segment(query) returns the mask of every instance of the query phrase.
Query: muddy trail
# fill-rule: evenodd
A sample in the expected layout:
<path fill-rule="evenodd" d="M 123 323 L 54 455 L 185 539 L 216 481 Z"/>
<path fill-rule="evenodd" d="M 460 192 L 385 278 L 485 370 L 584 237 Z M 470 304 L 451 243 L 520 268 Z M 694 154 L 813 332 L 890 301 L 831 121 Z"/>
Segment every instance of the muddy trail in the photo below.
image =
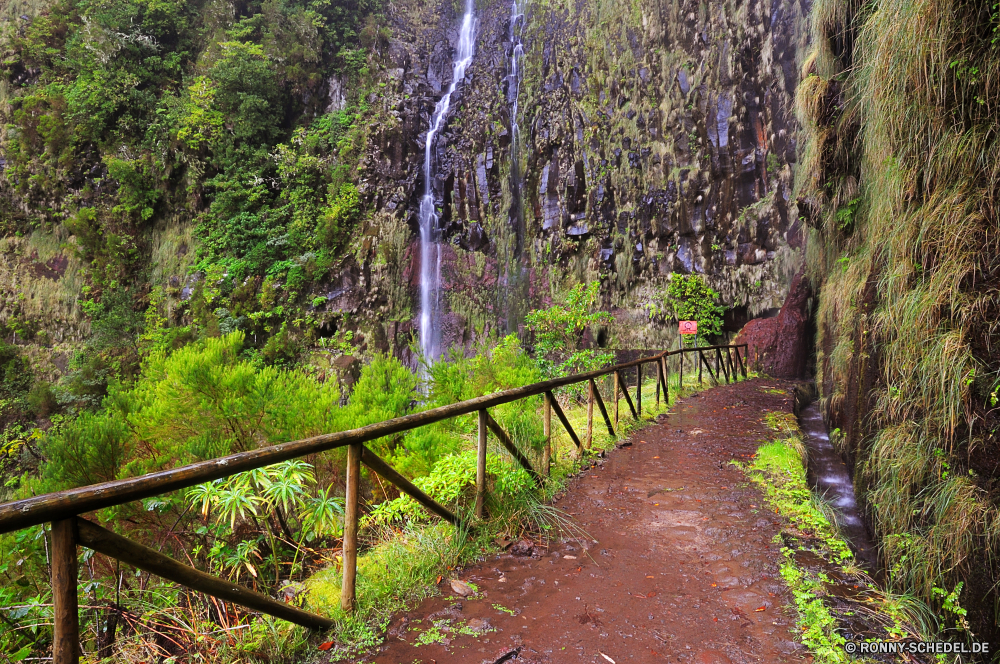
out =
<path fill-rule="evenodd" d="M 779 546 L 772 541 L 783 524 L 730 461 L 748 459 L 760 444 L 775 437 L 763 422 L 766 411 L 793 411 L 792 384 L 758 379 L 707 390 L 677 402 L 670 414 L 647 426 L 572 480 L 555 505 L 570 514 L 592 539 L 553 543 L 548 547 L 522 539 L 504 553 L 461 571 L 459 578 L 479 588 L 477 594 L 463 599 L 442 579 L 441 594 L 394 618 L 384 646 L 363 661 L 390 664 L 471 662 L 475 663 L 690 662 L 705 664 L 794 661 L 807 657 L 795 640 L 792 598 L 778 573 Z"/>

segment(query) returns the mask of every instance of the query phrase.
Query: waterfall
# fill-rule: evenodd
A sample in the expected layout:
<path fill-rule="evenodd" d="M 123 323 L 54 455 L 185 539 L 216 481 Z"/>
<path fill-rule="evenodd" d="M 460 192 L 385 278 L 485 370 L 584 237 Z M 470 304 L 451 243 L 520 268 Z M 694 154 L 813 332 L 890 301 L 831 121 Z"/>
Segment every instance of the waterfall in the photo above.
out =
<path fill-rule="evenodd" d="M 509 30 L 508 73 L 506 79 L 506 99 L 509 113 L 510 145 L 508 181 L 510 197 L 508 213 L 509 242 L 501 240 L 498 246 L 498 256 L 503 267 L 497 294 L 500 310 L 504 312 L 507 333 L 520 333 L 529 302 L 530 276 L 525 260 L 526 226 L 523 191 L 524 179 L 522 168 L 522 142 L 519 107 L 523 75 L 525 15 L 526 0 L 511 0 Z"/>
<path fill-rule="evenodd" d="M 447 91 L 437 103 L 433 112 L 426 138 L 424 166 L 424 194 L 420 202 L 419 219 L 421 241 L 420 248 L 420 307 L 419 340 L 424 357 L 429 361 L 434 361 L 441 355 L 439 326 L 441 266 L 441 250 L 438 224 L 439 218 L 435 207 L 432 183 L 435 177 L 432 155 L 435 138 L 446 122 L 452 96 L 472 61 L 474 53 L 474 33 L 475 27 L 474 0 L 466 0 L 465 11 L 462 21 L 451 83 Z"/>
<path fill-rule="evenodd" d="M 519 257 L 523 249 L 524 238 L 523 187 L 523 176 L 521 172 L 521 143 L 519 121 L 519 98 L 522 76 L 524 13 L 524 0 L 513 0 L 511 5 L 510 34 L 511 51 L 507 93 L 507 101 L 510 108 L 511 140 L 510 182 L 512 199 L 510 213 L 510 220 L 516 235 L 515 256 Z"/>

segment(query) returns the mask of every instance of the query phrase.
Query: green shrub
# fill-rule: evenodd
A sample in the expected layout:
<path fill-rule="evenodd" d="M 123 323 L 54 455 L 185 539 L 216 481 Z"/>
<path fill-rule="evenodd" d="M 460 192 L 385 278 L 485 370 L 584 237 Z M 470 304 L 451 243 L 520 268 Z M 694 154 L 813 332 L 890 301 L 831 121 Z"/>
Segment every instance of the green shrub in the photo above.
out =
<path fill-rule="evenodd" d="M 134 387 L 112 383 L 101 412 L 83 415 L 45 439 L 43 447 L 49 460 L 42 471 L 49 487 L 54 490 L 101 480 L 125 477 L 328 432 L 339 430 L 343 415 L 339 407 L 339 391 L 335 382 L 321 384 L 303 373 L 271 367 L 262 368 L 240 357 L 244 336 L 241 331 L 219 338 L 205 338 L 170 354 L 155 352 L 146 360 Z"/>
<path fill-rule="evenodd" d="M 582 371 L 595 369 L 605 365 L 614 357 L 611 353 L 581 347 L 585 331 L 590 330 L 595 338 L 598 326 L 610 323 L 613 319 L 609 313 L 597 310 L 600 283 L 594 281 L 588 285 L 578 284 L 568 294 L 564 305 L 558 304 L 544 310 L 533 310 L 526 316 L 526 328 L 534 333 L 535 351 L 544 374 L 551 377 Z"/>
<path fill-rule="evenodd" d="M 673 274 L 669 283 L 666 296 L 666 308 L 676 321 L 691 320 L 698 321 L 698 338 L 708 340 L 721 334 L 725 308 L 717 304 L 719 293 L 710 288 L 701 276 Z"/>

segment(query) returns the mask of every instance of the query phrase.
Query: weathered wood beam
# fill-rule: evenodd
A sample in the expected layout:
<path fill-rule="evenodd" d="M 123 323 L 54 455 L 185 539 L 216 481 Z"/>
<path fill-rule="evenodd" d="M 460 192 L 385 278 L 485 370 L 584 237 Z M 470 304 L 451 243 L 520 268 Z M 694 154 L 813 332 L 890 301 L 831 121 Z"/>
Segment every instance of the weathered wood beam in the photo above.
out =
<path fill-rule="evenodd" d="M 623 395 L 630 410 L 634 419 L 639 419 L 635 406 L 634 406 L 630 396 L 626 384 L 622 390 L 622 395 Z M 623 382 L 619 376 L 619 382 L 622 383 Z"/>
<path fill-rule="evenodd" d="M 79 540 L 79 544 L 165 579 L 222 600 L 231 602 L 311 629 L 328 629 L 334 626 L 334 620 L 307 612 L 239 585 L 188 566 L 150 548 L 121 536 L 87 520 L 76 518 L 75 523 Z"/>
<path fill-rule="evenodd" d="M 607 410 L 605 404 L 595 381 L 591 378 L 590 382 L 593 393 L 600 412 L 606 424 L 609 433 L 613 438 L 616 434 Z"/>
<path fill-rule="evenodd" d="M 456 515 L 426 494 L 394 469 L 386 462 L 363 445 L 361 456 L 362 463 L 415 500 L 427 509 L 457 527 L 464 528 L 464 524 Z"/>
<path fill-rule="evenodd" d="M 361 475 L 360 470 L 363 446 L 359 443 L 348 446 L 345 495 L 345 508 L 342 550 L 342 568 L 343 574 L 341 598 L 341 610 L 350 613 L 356 608 L 356 580 L 359 522 L 360 515 L 359 504 Z"/>
<path fill-rule="evenodd" d="M 487 433 L 489 415 L 486 409 L 478 410 L 477 448 L 476 493 L 474 511 L 475 517 L 480 519 L 484 518 L 486 490 Z"/>
<path fill-rule="evenodd" d="M 79 613 L 78 606 L 78 563 L 77 550 L 78 534 L 74 518 L 53 522 L 51 526 L 51 583 L 54 613 L 53 660 L 54 664 L 78 664 L 80 655 Z"/>
<path fill-rule="evenodd" d="M 486 424 L 505 448 L 531 476 L 537 486 L 541 486 L 542 482 L 542 477 L 534 470 L 529 461 L 520 451 L 515 445 L 510 437 L 507 433 L 487 411 L 486 414 Z"/>
<path fill-rule="evenodd" d="M 575 444 L 579 452 L 583 448 L 580 440 L 576 433 L 573 429 L 565 415 L 551 391 L 547 393 L 552 408 Z"/>

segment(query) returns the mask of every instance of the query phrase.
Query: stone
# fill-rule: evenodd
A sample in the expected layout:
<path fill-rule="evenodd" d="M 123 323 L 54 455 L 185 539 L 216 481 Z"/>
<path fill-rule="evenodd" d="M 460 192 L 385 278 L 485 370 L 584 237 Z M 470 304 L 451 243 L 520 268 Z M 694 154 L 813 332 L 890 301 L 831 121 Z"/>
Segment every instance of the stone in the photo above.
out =
<path fill-rule="evenodd" d="M 752 319 L 738 334 L 734 344 L 748 344 L 748 364 L 775 378 L 792 379 L 804 378 L 810 346 L 808 335 L 809 319 L 809 303 L 812 295 L 810 284 L 802 269 L 793 280 L 787 297 L 776 317 Z"/>

